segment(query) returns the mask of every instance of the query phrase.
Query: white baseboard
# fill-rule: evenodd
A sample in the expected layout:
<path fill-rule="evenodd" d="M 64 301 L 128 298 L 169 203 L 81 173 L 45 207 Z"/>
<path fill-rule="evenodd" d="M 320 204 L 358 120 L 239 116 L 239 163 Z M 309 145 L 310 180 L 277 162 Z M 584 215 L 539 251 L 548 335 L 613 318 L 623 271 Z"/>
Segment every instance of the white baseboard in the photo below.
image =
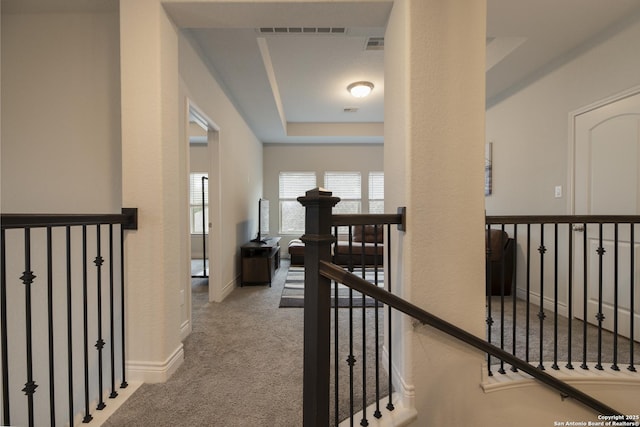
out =
<path fill-rule="evenodd" d="M 92 418 L 90 425 L 101 426 L 107 421 L 109 417 L 115 413 L 117 409 L 121 407 L 127 400 L 142 384 L 142 382 L 136 381 L 127 381 L 128 386 L 125 388 L 118 388 L 117 391 L 118 395 L 115 399 L 107 398 L 106 401 L 106 407 L 101 410 L 96 410 L 91 413 Z M 84 412 L 80 412 L 74 418 L 74 425 L 83 425 Z M 97 404 L 97 400 L 90 403 L 90 408 L 95 408 Z"/>
<path fill-rule="evenodd" d="M 415 410 L 415 386 L 408 383 L 398 370 L 397 366 L 394 362 L 392 365 L 392 373 L 391 377 L 394 389 L 396 390 L 393 397 L 400 402 L 403 408 L 408 409 Z M 388 349 L 385 344 L 382 349 L 381 362 L 383 367 L 389 375 L 388 369 L 389 365 Z"/>
<path fill-rule="evenodd" d="M 543 302 L 544 300 L 544 309 L 554 311 L 554 299 L 545 296 Z M 558 314 L 567 317 L 568 315 L 568 308 L 566 303 L 560 302 L 558 304 Z M 535 292 L 530 292 L 530 303 L 540 306 L 540 294 Z M 526 300 L 526 289 L 517 288 L 516 293 L 517 298 L 524 300 Z M 505 299 L 510 297 L 505 296 Z"/>
<path fill-rule="evenodd" d="M 139 381 L 147 383 L 161 383 L 166 382 L 184 361 L 184 349 L 182 342 L 166 360 L 161 362 L 145 361 L 126 361 L 127 376 L 133 381 Z"/>
<path fill-rule="evenodd" d="M 182 324 L 180 330 L 181 341 L 184 341 L 190 334 L 192 330 L 191 323 L 189 319 L 186 319 Z"/>

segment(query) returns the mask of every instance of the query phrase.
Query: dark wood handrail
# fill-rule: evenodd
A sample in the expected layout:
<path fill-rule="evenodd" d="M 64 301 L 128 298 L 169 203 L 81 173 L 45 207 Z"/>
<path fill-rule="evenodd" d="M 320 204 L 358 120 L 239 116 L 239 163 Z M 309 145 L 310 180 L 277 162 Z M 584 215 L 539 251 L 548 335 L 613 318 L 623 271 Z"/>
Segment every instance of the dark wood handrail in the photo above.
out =
<path fill-rule="evenodd" d="M 406 314 L 423 323 L 433 327 L 465 343 L 494 356 L 527 373 L 539 381 L 555 389 L 565 396 L 570 397 L 599 412 L 603 415 L 622 415 L 621 413 L 564 382 L 531 365 L 525 361 L 452 324 L 365 280 L 332 263 L 325 261 L 319 261 L 319 273 L 326 278 L 336 281 L 373 298 Z"/>
<path fill-rule="evenodd" d="M 564 224 L 594 224 L 617 223 L 635 224 L 640 223 L 640 215 L 518 215 L 514 216 L 486 216 L 485 220 L 486 224 L 496 225 L 507 224 L 551 224 L 555 223 Z"/>
<path fill-rule="evenodd" d="M 137 208 L 123 208 L 121 214 L 27 214 L 5 213 L 0 215 L 0 224 L 2 229 L 10 229 L 32 227 L 63 226 L 109 224 L 122 224 L 124 229 L 137 229 Z"/>

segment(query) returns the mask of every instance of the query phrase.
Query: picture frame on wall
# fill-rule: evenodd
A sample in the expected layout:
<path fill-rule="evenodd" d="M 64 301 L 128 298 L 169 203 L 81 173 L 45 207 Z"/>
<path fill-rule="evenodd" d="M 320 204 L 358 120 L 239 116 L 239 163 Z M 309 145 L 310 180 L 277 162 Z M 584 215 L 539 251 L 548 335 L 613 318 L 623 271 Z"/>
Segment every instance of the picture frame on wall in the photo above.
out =
<path fill-rule="evenodd" d="M 485 196 L 488 196 L 492 194 L 492 162 L 493 164 L 492 155 L 492 142 L 488 142 L 485 146 Z"/>

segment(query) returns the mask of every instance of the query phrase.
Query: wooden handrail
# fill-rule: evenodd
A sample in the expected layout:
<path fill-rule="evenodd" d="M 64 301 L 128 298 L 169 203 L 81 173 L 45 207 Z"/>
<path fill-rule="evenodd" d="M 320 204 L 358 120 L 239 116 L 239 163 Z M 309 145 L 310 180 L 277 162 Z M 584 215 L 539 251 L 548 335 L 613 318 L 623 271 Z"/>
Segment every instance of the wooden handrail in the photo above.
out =
<path fill-rule="evenodd" d="M 555 223 L 564 224 L 594 224 L 617 223 L 635 224 L 640 223 L 640 215 L 517 215 L 515 216 L 486 216 L 485 223 L 489 225 L 516 224 L 551 224 Z"/>
<path fill-rule="evenodd" d="M 422 323 L 435 328 L 463 342 L 498 358 L 527 373 L 539 381 L 555 389 L 565 396 L 573 398 L 603 415 L 622 415 L 621 413 L 566 383 L 554 377 L 494 345 L 452 324 L 365 280 L 332 263 L 325 261 L 319 261 L 319 271 L 321 275 L 356 290 L 414 318 Z"/>
<path fill-rule="evenodd" d="M 124 229 L 137 229 L 137 208 L 123 208 L 121 214 L 22 214 L 6 213 L 0 215 L 0 223 L 2 229 L 10 229 L 32 227 L 63 226 L 109 224 L 122 224 Z"/>

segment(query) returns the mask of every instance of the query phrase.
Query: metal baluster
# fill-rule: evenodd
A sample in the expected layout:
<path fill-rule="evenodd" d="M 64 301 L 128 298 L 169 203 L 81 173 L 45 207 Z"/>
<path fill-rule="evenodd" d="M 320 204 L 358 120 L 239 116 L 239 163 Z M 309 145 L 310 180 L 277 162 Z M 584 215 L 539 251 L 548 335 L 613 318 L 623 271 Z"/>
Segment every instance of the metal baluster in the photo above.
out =
<path fill-rule="evenodd" d="M 599 245 L 597 250 L 598 258 L 598 312 L 595 316 L 598 322 L 598 341 L 597 346 L 598 350 L 597 363 L 594 367 L 599 370 L 604 370 L 601 363 L 602 359 L 602 330 L 605 317 L 603 313 L 603 258 L 606 251 L 603 246 L 603 224 L 599 223 Z"/>
<path fill-rule="evenodd" d="M 82 243 L 83 265 L 83 321 L 84 365 L 84 383 L 85 405 L 85 415 L 83 419 L 83 423 L 88 423 L 93 419 L 89 409 L 89 390 L 88 343 L 88 299 L 87 295 L 88 281 L 87 252 L 87 226 L 82 224 Z"/>
<path fill-rule="evenodd" d="M 558 223 L 555 223 L 554 226 L 554 361 L 552 365 L 552 369 L 559 370 L 558 361 Z"/>
<path fill-rule="evenodd" d="M 379 337 L 380 333 L 379 328 L 379 311 L 380 309 L 378 300 L 374 300 L 375 308 L 374 307 L 375 325 L 375 377 L 376 403 L 376 408 L 373 414 L 375 418 L 381 418 L 382 416 L 380 409 L 380 383 L 379 379 L 380 373 L 380 354 L 379 347 L 380 349 Z M 374 226 L 374 235 L 376 236 L 374 240 L 374 281 L 377 287 L 379 285 L 379 277 L 378 275 L 379 271 L 378 248 L 378 233 L 379 227 L 376 223 Z M 392 393 L 390 389 L 388 393 Z"/>
<path fill-rule="evenodd" d="M 98 387 L 99 401 L 97 407 L 98 410 L 103 410 L 106 406 L 103 397 L 103 350 L 105 343 L 102 336 L 102 267 L 104 260 L 101 254 L 101 226 L 99 223 L 96 227 L 97 253 L 94 262 L 96 268 L 97 290 L 97 325 L 98 335 L 95 346 L 98 352 Z"/>
<path fill-rule="evenodd" d="M 348 306 L 349 314 L 349 354 L 347 358 L 347 363 L 349 366 L 349 385 L 350 395 L 349 399 L 350 405 L 350 413 L 349 411 L 350 425 L 353 427 L 354 403 L 354 367 L 356 360 L 353 351 L 354 340 L 353 333 L 353 292 L 352 288 L 349 288 L 349 308 Z M 353 252 L 352 248 L 353 242 L 353 238 L 352 234 L 353 226 L 348 226 L 349 256 L 350 271 L 353 272 Z"/>
<path fill-rule="evenodd" d="M 114 320 L 114 268 L 113 245 L 114 247 L 113 238 L 113 224 L 109 224 L 109 299 L 110 321 L 110 357 L 111 379 L 111 392 L 109 396 L 112 399 L 118 396 L 118 394 L 115 388 L 115 343 Z"/>
<path fill-rule="evenodd" d="M 36 277 L 31 269 L 31 239 L 30 228 L 24 228 L 24 235 L 25 270 L 20 278 L 25 286 L 25 320 L 26 344 L 27 382 L 22 390 L 27 397 L 28 413 L 29 426 L 34 426 L 34 405 L 33 396 L 38 386 L 33 379 L 33 353 L 32 330 L 32 307 L 31 286 Z"/>
<path fill-rule="evenodd" d="M 610 368 L 615 371 L 619 371 L 619 368 L 617 364 L 618 358 L 618 308 L 619 300 L 618 302 L 619 282 L 618 262 L 619 260 L 619 242 L 618 223 L 614 223 L 614 228 L 614 321 L 613 344 L 613 364 Z"/>
<path fill-rule="evenodd" d="M 52 427 L 55 426 L 55 389 L 54 360 L 54 347 L 53 324 L 53 270 L 52 247 L 52 229 L 49 225 L 46 229 L 47 265 L 47 303 L 48 325 L 49 375 L 49 390 L 50 412 L 50 422 Z"/>
<path fill-rule="evenodd" d="M 72 289 L 71 256 L 71 227 L 66 225 L 66 263 L 67 285 L 66 293 L 67 303 L 67 350 L 68 362 L 67 366 L 68 372 L 68 393 L 69 415 L 70 427 L 73 427 L 74 423 L 74 401 L 73 378 L 73 344 L 72 321 Z"/>
<path fill-rule="evenodd" d="M 569 254 L 568 259 L 568 307 L 567 350 L 567 363 L 565 367 L 570 370 L 574 369 L 572 363 L 572 323 L 573 315 L 572 311 L 573 305 L 573 237 L 573 224 L 570 223 L 568 227 L 568 250 Z"/>
<path fill-rule="evenodd" d="M 512 334 L 512 354 L 516 356 L 517 342 L 517 284 L 515 271 L 517 273 L 517 258 L 515 251 L 514 249 L 513 260 L 513 270 L 511 279 L 512 281 L 511 291 L 512 295 L 512 319 L 513 323 Z M 518 248 L 518 225 L 513 223 L 513 229 L 514 233 L 513 242 L 514 248 Z M 511 372 L 517 372 L 518 370 L 515 366 L 511 366 Z"/>
<path fill-rule="evenodd" d="M 630 362 L 628 368 L 629 371 L 636 372 L 636 369 L 634 365 L 634 345 L 635 341 L 634 328 L 634 303 L 635 293 L 634 289 L 635 285 L 635 224 L 631 222 L 630 227 L 630 298 Z"/>
<path fill-rule="evenodd" d="M 334 415 L 335 421 L 335 425 L 338 426 L 340 420 L 339 409 L 339 335 L 339 305 L 338 300 L 339 288 L 339 284 L 337 281 L 333 281 L 334 287 L 334 296 L 333 300 L 334 316 L 334 375 L 335 377 L 334 384 L 335 402 L 334 400 L 335 411 Z M 338 231 L 338 227 L 334 225 L 334 233 L 337 242 Z M 334 248 L 333 256 L 335 261 L 336 252 Z"/>
<path fill-rule="evenodd" d="M 504 350 L 504 341 L 505 331 L 504 327 L 505 323 L 505 291 L 504 287 L 505 281 L 505 250 L 504 252 L 505 244 L 504 235 L 505 229 L 505 225 L 502 223 L 501 228 L 502 233 L 500 237 L 501 251 L 501 268 L 500 277 L 501 281 L 500 286 L 500 316 L 501 320 L 500 331 L 500 348 Z M 504 374 L 506 373 L 504 366 L 504 361 L 500 359 L 500 366 L 499 373 Z"/>
<path fill-rule="evenodd" d="M 120 276 L 120 284 L 121 290 L 120 294 L 121 300 L 121 353 L 122 373 L 121 371 L 122 379 L 120 388 L 125 388 L 129 385 L 126 380 L 125 351 L 126 334 L 125 321 L 125 265 L 124 248 L 125 244 L 124 239 L 124 227 L 120 226 Z"/>
<path fill-rule="evenodd" d="M 367 347 L 366 338 L 366 295 L 362 292 L 362 368 L 362 397 L 363 417 L 360 423 L 361 426 L 368 426 L 368 422 L 366 412 L 367 404 L 366 371 L 366 345 Z M 361 225 L 361 268 L 362 269 L 361 274 L 362 278 L 366 280 L 366 267 L 365 234 L 366 232 L 365 225 Z"/>
<path fill-rule="evenodd" d="M 531 260 L 531 224 L 527 222 L 527 235 L 526 266 L 526 331 L 525 335 L 526 339 L 525 348 L 525 360 L 529 363 L 530 357 L 530 306 L 531 282 L 530 268 Z"/>
<path fill-rule="evenodd" d="M 0 273 L 0 316 L 2 324 L 1 331 L 1 338 L 2 370 L 3 410 L 3 425 L 11 425 L 10 416 L 9 383 L 8 348 L 7 304 L 7 297 L 6 290 L 7 286 L 6 267 L 6 234 L 3 228 L 0 235 L 1 260 Z"/>
<path fill-rule="evenodd" d="M 587 303 L 588 281 L 587 261 L 588 257 L 587 236 L 587 223 L 583 224 L 584 229 L 583 236 L 583 320 L 583 359 L 582 363 L 580 367 L 585 370 L 589 369 L 587 363 L 587 324 L 586 320 L 587 314 Z"/>
<path fill-rule="evenodd" d="M 539 361 L 538 368 L 544 371 L 543 358 L 543 347 L 544 327 L 544 323 L 546 316 L 544 312 L 544 256 L 546 252 L 546 248 L 544 244 L 544 223 L 540 223 L 540 245 L 538 249 L 540 256 L 540 297 L 539 304 L 540 302 L 538 317 L 540 322 L 539 347 Z"/>
<path fill-rule="evenodd" d="M 392 308 L 388 305 L 388 327 L 389 331 L 388 344 L 388 385 L 389 391 L 388 402 L 386 406 L 387 410 L 392 411 L 395 409 L 392 401 L 392 374 L 393 370 L 392 357 L 392 348 L 393 344 L 392 335 Z M 387 224 L 387 245 L 384 252 L 387 254 L 387 271 L 386 275 L 387 279 L 387 288 L 388 292 L 392 292 L 391 256 L 391 225 Z"/>
<path fill-rule="evenodd" d="M 492 326 L 494 322 L 492 318 L 492 281 L 491 258 L 492 251 L 491 248 L 491 226 L 488 224 L 486 232 L 486 288 L 487 310 L 487 316 L 486 320 L 487 328 L 487 338 L 488 342 L 492 343 Z M 491 367 L 491 355 L 487 353 L 487 367 L 489 376 L 494 376 Z"/>

